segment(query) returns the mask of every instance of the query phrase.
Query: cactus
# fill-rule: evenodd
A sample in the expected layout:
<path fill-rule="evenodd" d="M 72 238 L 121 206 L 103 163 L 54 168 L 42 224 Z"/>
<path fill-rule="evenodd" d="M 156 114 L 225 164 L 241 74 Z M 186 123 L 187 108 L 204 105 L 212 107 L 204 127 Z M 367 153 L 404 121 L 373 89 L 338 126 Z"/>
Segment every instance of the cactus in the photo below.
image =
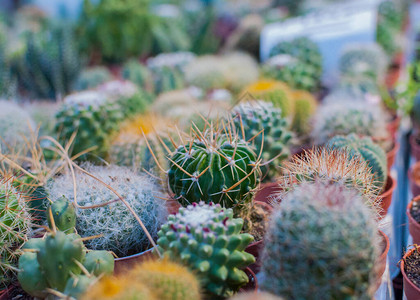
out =
<path fill-rule="evenodd" d="M 378 15 L 376 35 L 376 41 L 380 44 L 387 54 L 391 57 L 398 51 L 400 47 L 399 42 L 399 36 L 403 19 L 403 11 L 398 6 L 395 1 L 382 1 L 378 7 Z"/>
<path fill-rule="evenodd" d="M 210 91 L 216 89 L 222 89 L 227 88 L 228 84 L 225 78 L 226 70 L 224 65 L 221 59 L 214 55 L 204 55 L 196 59 L 187 65 L 185 69 L 185 74 L 186 80 L 189 85 L 195 86 L 206 91 Z"/>
<path fill-rule="evenodd" d="M 117 256 L 125 256 L 138 253 L 147 250 L 150 246 L 148 238 L 141 228 L 122 202 L 104 185 L 98 185 L 98 181 L 81 172 L 76 172 L 77 200 L 80 206 L 96 205 L 115 200 L 114 202 L 106 206 L 87 209 L 76 209 L 77 219 L 76 230 L 83 238 L 102 234 L 102 236 L 85 242 L 88 249 L 113 251 Z M 164 195 L 160 193 L 160 188 L 152 182 L 148 175 L 138 175 L 126 168 L 114 166 L 110 167 L 86 165 L 85 170 L 92 174 L 114 188 L 127 202 L 138 215 L 150 233 L 152 237 L 156 237 L 159 226 L 164 222 L 167 213 L 163 199 Z M 53 202 L 63 196 L 74 202 L 73 180 L 71 174 L 66 174 L 50 182 L 46 187 Z"/>
<path fill-rule="evenodd" d="M 255 100 L 263 100 L 268 102 L 272 102 L 274 106 L 280 108 L 282 112 L 282 116 L 286 117 L 294 114 L 294 104 L 291 90 L 286 84 L 279 81 L 271 80 L 259 80 L 245 88 L 242 94 L 242 98 L 246 97 L 251 98 Z"/>
<path fill-rule="evenodd" d="M 187 268 L 180 264 L 165 259 L 163 260 L 147 261 L 135 267 L 128 275 L 132 279 L 145 284 L 152 292 L 157 299 L 166 300 L 200 300 L 200 285 L 198 280 Z"/>
<path fill-rule="evenodd" d="M 251 202 L 254 190 L 259 183 L 260 176 L 259 159 L 253 150 L 252 146 L 239 138 L 231 128 L 225 128 L 212 126 L 203 133 L 191 129 L 196 136 L 178 147 L 174 153 L 169 157 L 170 167 L 168 174 L 169 187 L 178 201 L 184 206 L 202 200 L 207 203 L 211 202 L 220 203 L 223 207 L 239 209 Z M 224 130 L 229 131 L 231 135 L 226 135 Z"/>
<path fill-rule="evenodd" d="M 279 7 L 278 6 L 287 8 L 289 14 L 293 16 L 298 15 L 300 12 L 304 3 L 304 1 L 302 0 L 276 0 L 271 4 L 275 7 Z"/>
<path fill-rule="evenodd" d="M 73 299 L 77 299 L 97 281 L 97 278 L 93 276 L 81 275 L 76 275 L 78 276 L 73 276 L 68 280 L 65 288 L 63 293 L 68 297 Z"/>
<path fill-rule="evenodd" d="M 154 84 L 155 88 L 154 90 L 155 94 L 159 94 L 163 92 L 168 92 L 168 91 L 181 89 L 185 87 L 185 81 L 183 75 L 180 71 L 176 69 L 172 69 L 168 67 L 162 67 L 159 71 L 155 71 L 154 76 Z"/>
<path fill-rule="evenodd" d="M 378 189 L 374 184 L 374 176 L 366 162 L 360 157 L 352 157 L 349 152 L 342 149 L 329 149 L 324 147 L 319 150 L 313 149 L 305 152 L 300 156 L 294 156 L 291 161 L 284 164 L 284 172 L 285 176 L 280 185 L 285 190 L 292 189 L 300 184 L 307 182 L 321 181 L 323 182 L 344 184 L 349 188 L 358 190 L 366 199 L 366 204 L 376 209 L 378 204 L 377 199 Z"/>
<path fill-rule="evenodd" d="M 1 289 L 9 285 L 14 279 L 14 274 L 17 269 L 18 254 L 14 251 L 23 244 L 30 229 L 30 222 L 24 204 L 26 199 L 23 195 L 17 192 L 13 186 L 14 182 L 14 178 L 4 178 L 0 177 L 0 261 L 0 289 Z"/>
<path fill-rule="evenodd" d="M 318 105 L 317 101 L 309 92 L 303 91 L 293 91 L 292 94 L 294 101 L 295 113 L 294 111 L 293 119 L 291 125 L 291 129 L 295 132 L 300 136 L 309 134 L 311 127 L 310 120 L 316 110 Z"/>
<path fill-rule="evenodd" d="M 76 223 L 76 215 L 74 205 L 64 196 L 63 196 L 55 201 L 50 205 L 51 211 L 55 226 L 61 231 L 65 233 L 73 233 L 75 229 Z M 52 226 L 52 221 L 50 218 L 49 213 L 47 213 L 47 218 L 50 229 Z"/>
<path fill-rule="evenodd" d="M 0 152 L 4 154 L 11 153 L 15 151 L 21 151 L 21 149 L 25 147 L 26 143 L 25 139 L 29 139 L 32 132 L 36 129 L 36 125 L 28 113 L 12 101 L 0 100 Z"/>
<path fill-rule="evenodd" d="M 241 269 L 256 261 L 254 257 L 243 251 L 254 238 L 246 233 L 240 233 L 244 222 L 241 218 L 234 219 L 232 209 L 223 209 L 220 205 L 208 204 L 201 202 L 180 209 L 176 215 L 170 215 L 166 224 L 162 226 L 158 234 L 158 248 L 170 259 L 181 261 L 195 272 L 201 280 L 203 288 L 210 294 L 225 297 L 230 296 L 242 286 L 248 282 L 248 277 Z"/>
<path fill-rule="evenodd" d="M 101 66 L 97 66 L 93 67 L 90 67 L 83 70 L 82 71 L 74 85 L 75 90 L 79 91 L 96 88 L 99 85 L 111 80 L 113 76 L 111 72 L 105 67 Z"/>
<path fill-rule="evenodd" d="M 348 101 L 342 101 L 338 103 L 327 103 L 321 106 L 320 107 L 314 116 L 313 129 L 311 134 L 316 144 L 323 144 L 336 135 L 346 135 L 352 133 L 369 136 L 379 141 L 388 139 L 388 135 L 384 114 L 381 110 L 381 108 L 375 105 L 353 100 L 352 102 Z"/>
<path fill-rule="evenodd" d="M 387 178 L 387 160 L 385 151 L 379 146 L 373 142 L 371 138 L 367 137 L 360 138 L 355 134 L 351 134 L 346 136 L 336 136 L 327 142 L 327 147 L 334 149 L 344 149 L 350 152 L 350 159 L 354 156 L 361 156 L 371 169 L 371 171 L 374 175 L 374 183 L 380 193 L 384 190 Z"/>
<path fill-rule="evenodd" d="M 256 154 L 262 150 L 262 163 L 267 162 L 271 162 L 267 167 L 262 167 L 262 171 L 263 175 L 268 175 L 267 179 L 272 178 L 280 173 L 279 168 L 283 160 L 289 157 L 290 153 L 289 146 L 292 136 L 288 129 L 288 121 L 281 117 L 281 109 L 274 107 L 272 103 L 261 101 L 256 101 L 252 102 L 245 102 L 234 107 L 232 111 L 232 116 L 238 135 L 244 134 L 243 139 L 248 141 L 252 139 L 252 143 L 256 148 Z"/>
<path fill-rule="evenodd" d="M 283 300 L 283 298 L 278 297 L 274 295 L 264 292 L 254 292 L 252 293 L 240 293 L 237 295 L 231 298 L 228 299 L 230 300 Z"/>
<path fill-rule="evenodd" d="M 221 57 L 222 63 L 225 69 L 224 74 L 225 80 L 227 84 L 227 89 L 236 93 L 240 92 L 242 90 L 247 86 L 258 80 L 259 76 L 259 68 L 258 64 L 253 57 L 248 54 L 240 52 L 234 52 L 225 55 Z"/>
<path fill-rule="evenodd" d="M 84 266 L 89 273 L 99 277 L 102 274 L 112 274 L 114 271 L 114 257 L 110 252 L 102 250 L 91 251 L 87 252 L 85 259 L 83 263 Z"/>
<path fill-rule="evenodd" d="M 262 261 L 262 272 L 264 276 L 260 286 L 262 290 L 291 299 L 372 299 L 375 282 L 375 262 L 379 254 L 379 239 L 377 225 L 370 210 L 362 203 L 366 200 L 354 190 L 348 189 L 345 185 L 314 182 L 301 185 L 281 199 L 281 206 L 274 212 L 265 242 Z"/>
<path fill-rule="evenodd" d="M 126 62 L 123 66 L 122 72 L 122 76 L 125 80 L 129 80 L 137 85 L 141 88 L 148 92 L 154 92 L 154 84 L 153 75 L 151 71 L 137 60 L 133 59 Z"/>

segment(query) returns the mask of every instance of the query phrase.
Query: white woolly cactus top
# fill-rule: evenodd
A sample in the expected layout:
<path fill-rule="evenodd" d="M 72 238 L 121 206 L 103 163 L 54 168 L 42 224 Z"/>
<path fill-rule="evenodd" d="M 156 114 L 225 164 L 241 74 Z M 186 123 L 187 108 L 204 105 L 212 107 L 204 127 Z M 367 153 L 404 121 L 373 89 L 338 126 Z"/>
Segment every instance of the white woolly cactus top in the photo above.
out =
<path fill-rule="evenodd" d="M 290 55 L 286 54 L 278 54 L 268 59 L 265 63 L 265 65 L 273 67 L 281 67 L 298 61 L 297 59 Z"/>
<path fill-rule="evenodd" d="M 0 100 L 0 152 L 5 152 L 9 149 L 17 149 L 25 144 L 25 138 L 30 138 L 31 132 L 36 130 L 36 124 L 27 112 L 16 104 L 10 101 Z"/>
<path fill-rule="evenodd" d="M 182 68 L 195 59 L 195 54 L 191 52 L 183 51 L 168 53 L 162 53 L 154 57 L 147 60 L 147 66 L 151 69 L 160 69 L 164 67 L 177 68 Z"/>
<path fill-rule="evenodd" d="M 139 90 L 137 86 L 137 85 L 130 81 L 126 80 L 113 80 L 102 84 L 97 87 L 97 91 L 104 94 L 105 96 L 115 100 L 117 100 L 122 97 L 130 97 L 137 93 Z"/>
<path fill-rule="evenodd" d="M 118 200 L 106 206 L 89 209 L 77 209 L 77 231 L 83 237 L 87 237 L 102 234 L 103 237 L 93 239 L 85 242 L 89 249 L 114 251 L 119 256 L 131 255 L 148 249 L 150 244 L 145 234 L 131 213 L 112 191 L 93 178 L 81 172 L 76 172 L 77 200 L 80 205 L 86 206 L 97 205 L 109 201 Z M 105 167 L 86 165 L 86 170 L 112 187 L 125 199 L 138 215 L 152 236 L 156 237 L 158 229 L 165 220 L 167 213 L 164 201 L 164 195 L 160 193 L 160 188 L 151 181 L 150 176 L 138 175 L 126 168 L 114 166 Z M 69 199 L 74 200 L 72 175 L 66 174 L 51 182 L 47 187 L 51 201 L 57 199 L 63 195 Z"/>
<path fill-rule="evenodd" d="M 69 95 L 64 98 L 64 103 L 65 103 L 72 106 L 92 106 L 97 107 L 103 104 L 107 101 L 107 99 L 104 95 L 97 91 L 91 90 L 86 90 L 88 91 L 84 91 L 75 93 Z"/>

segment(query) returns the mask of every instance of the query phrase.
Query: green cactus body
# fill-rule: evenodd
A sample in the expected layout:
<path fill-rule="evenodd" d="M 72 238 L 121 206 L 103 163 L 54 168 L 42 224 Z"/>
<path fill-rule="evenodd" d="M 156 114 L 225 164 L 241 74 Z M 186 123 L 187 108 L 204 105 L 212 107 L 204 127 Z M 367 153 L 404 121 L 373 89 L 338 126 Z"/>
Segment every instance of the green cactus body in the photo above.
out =
<path fill-rule="evenodd" d="M 377 225 L 370 209 L 364 205 L 365 200 L 356 191 L 339 184 L 315 182 L 302 184 L 293 191 L 281 198 L 281 206 L 273 213 L 269 230 L 265 240 L 261 271 L 264 275 L 260 289 L 289 299 L 371 299 L 374 292 L 372 288 L 375 284 L 375 263 L 379 254 L 379 241 Z"/>
<path fill-rule="evenodd" d="M 164 67 L 159 70 L 154 72 L 155 82 L 155 94 L 159 94 L 163 92 L 168 92 L 168 91 L 181 89 L 185 87 L 185 81 L 183 76 L 181 72 L 176 69 L 172 69 L 168 67 Z"/>
<path fill-rule="evenodd" d="M 295 111 L 292 122 L 291 127 L 295 133 L 300 136 L 309 134 L 311 126 L 310 125 L 310 120 L 316 110 L 318 104 L 316 99 L 309 93 L 305 91 L 293 91 L 292 93 L 295 105 Z"/>
<path fill-rule="evenodd" d="M 19 268 L 18 279 L 20 284 L 24 291 L 33 296 L 42 299 L 46 298 L 47 294 L 45 290 L 48 286 L 46 279 L 40 268 L 39 264 L 37 260 L 37 254 L 33 252 L 25 252 L 20 256 L 19 261 Z"/>
<path fill-rule="evenodd" d="M 251 235 L 244 233 L 240 234 L 243 224 L 243 219 L 233 219 L 233 211 L 211 203 L 210 205 L 200 202 L 180 209 L 176 215 L 169 215 L 167 223 L 162 226 L 158 234 L 158 248 L 171 259 L 181 261 L 195 272 L 201 280 L 204 288 L 209 294 L 226 297 L 230 296 L 249 281 L 246 274 L 241 269 L 254 262 L 256 258 L 243 251 L 253 239 Z"/>
<path fill-rule="evenodd" d="M 114 258 L 112 254 L 108 251 L 100 250 L 96 250 L 94 251 L 90 251 L 87 253 L 83 264 L 88 271 L 96 276 L 105 275 L 112 275 L 114 271 Z"/>
<path fill-rule="evenodd" d="M 76 221 L 76 217 L 75 208 L 73 204 L 64 196 L 53 202 L 50 206 L 55 225 L 60 231 L 67 233 L 72 233 L 75 231 Z M 47 218 L 50 228 L 52 228 L 52 222 L 50 218 L 49 212 L 47 212 Z"/>
<path fill-rule="evenodd" d="M 350 154 L 350 158 L 357 156 L 361 156 L 371 169 L 371 171 L 374 175 L 374 183 L 377 187 L 379 192 L 382 192 L 384 190 L 387 178 L 387 160 L 385 151 L 378 145 L 373 142 L 371 138 L 365 137 L 360 138 L 355 134 L 351 134 L 346 136 L 336 136 L 329 141 L 326 145 L 328 147 L 340 149 L 346 149 Z"/>
<path fill-rule="evenodd" d="M 83 70 L 79 76 L 75 84 L 74 89 L 80 91 L 95 88 L 100 85 L 112 79 L 112 74 L 106 67 L 100 66 L 94 66 L 96 67 L 91 67 Z"/>
<path fill-rule="evenodd" d="M 262 168 L 263 175 L 268 175 L 267 180 L 280 173 L 279 169 L 283 160 L 287 158 L 290 154 L 289 146 L 292 135 L 288 128 L 288 121 L 282 117 L 281 109 L 274 107 L 272 103 L 261 101 L 249 102 L 240 104 L 234 107 L 232 113 L 232 117 L 239 136 L 242 134 L 242 129 L 245 136 L 243 137 L 246 141 L 253 139 L 252 143 L 256 148 L 255 152 L 259 154 L 262 149 L 262 163 L 272 161 L 267 167 Z"/>
<path fill-rule="evenodd" d="M 78 276 L 71 277 L 67 282 L 66 286 L 64 290 L 64 294 L 75 299 L 79 299 L 82 294 L 91 286 L 97 281 L 97 278 L 93 276 L 81 275 L 76 275 Z"/>
<path fill-rule="evenodd" d="M 39 251 L 37 255 L 37 260 L 49 286 L 60 291 L 64 291 L 67 282 L 72 274 L 77 275 L 81 273 L 81 270 L 75 261 L 80 262 L 84 261 L 85 255 L 84 246 L 79 235 L 75 234 L 71 234 L 67 235 L 63 232 L 57 231 L 56 233 L 49 235 L 45 238 L 45 245 Z"/>
<path fill-rule="evenodd" d="M 124 116 L 124 119 L 130 118 L 138 114 L 145 112 L 150 104 L 152 103 L 153 98 L 149 95 L 146 93 L 142 91 L 138 91 L 138 92 L 130 96 L 126 97 L 121 97 L 121 98 L 117 100 L 117 102 L 121 108 L 121 110 Z"/>
<path fill-rule="evenodd" d="M 136 84 L 141 88 L 149 92 L 155 92 L 154 84 L 153 73 L 145 66 L 136 60 L 130 60 L 123 65 L 122 74 L 123 78 L 132 82 Z"/>
<path fill-rule="evenodd" d="M 30 224 L 28 216 L 23 205 L 25 198 L 15 190 L 13 186 L 13 179 L 6 180 L 0 177 L 0 289 L 4 288 L 14 280 L 14 274 L 13 274 L 17 266 L 18 254 L 14 251 L 22 245 L 26 238 L 26 234 L 29 230 Z"/>
<path fill-rule="evenodd" d="M 203 201 L 207 203 L 211 202 L 218 203 L 227 208 L 236 207 L 249 203 L 252 198 L 252 193 L 259 183 L 259 176 L 256 174 L 260 171 L 257 165 L 257 158 L 252 148 L 248 143 L 235 137 L 231 139 L 229 137 L 222 134 L 216 136 L 210 131 L 204 132 L 205 140 L 195 140 L 191 143 L 179 146 L 170 159 L 170 168 L 168 173 L 169 185 L 176 198 L 182 205 L 186 206 L 191 203 Z"/>

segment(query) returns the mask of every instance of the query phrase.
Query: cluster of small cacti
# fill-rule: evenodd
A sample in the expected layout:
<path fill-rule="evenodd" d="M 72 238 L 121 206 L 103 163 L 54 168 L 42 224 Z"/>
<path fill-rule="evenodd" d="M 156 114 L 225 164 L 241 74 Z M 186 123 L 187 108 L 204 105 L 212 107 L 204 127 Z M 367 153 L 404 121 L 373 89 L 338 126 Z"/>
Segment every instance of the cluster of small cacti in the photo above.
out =
<path fill-rule="evenodd" d="M 243 220 L 239 218 L 233 218 L 233 210 L 223 208 L 217 204 L 200 202 L 181 208 L 176 215 L 170 215 L 166 224 L 162 226 L 158 234 L 158 248 L 163 254 L 171 259 L 180 261 L 188 266 L 200 279 L 205 292 L 211 295 L 221 296 L 225 297 L 230 296 L 242 286 L 248 282 L 248 277 L 241 269 L 255 261 L 254 256 L 243 251 L 254 238 L 246 233 L 240 233 L 243 225 Z"/>
<path fill-rule="evenodd" d="M 86 237 L 101 235 L 103 236 L 85 242 L 89 249 L 112 251 L 119 256 L 125 256 L 148 250 L 150 242 L 140 226 L 125 206 L 113 192 L 93 178 L 81 172 L 76 172 L 75 176 L 77 191 L 77 203 L 81 206 L 96 206 L 88 209 L 76 208 L 77 220 L 76 229 L 81 236 Z M 101 166 L 85 166 L 87 171 L 115 189 L 139 216 L 152 237 L 156 237 L 159 226 L 163 223 L 166 216 L 166 209 L 164 203 L 164 195 L 160 192 L 160 188 L 146 175 L 138 175 L 126 168 L 114 166 L 105 167 Z M 47 185 L 49 197 L 53 202 L 64 196 L 73 201 L 75 201 L 72 174 L 66 174 L 55 179 Z M 112 202 L 105 206 L 100 205 L 108 202 Z"/>
<path fill-rule="evenodd" d="M 262 271 L 264 275 L 260 289 L 291 299 L 371 299 L 374 291 L 373 287 L 375 282 L 374 264 L 379 254 L 379 245 L 378 230 L 371 211 L 363 205 L 364 199 L 355 191 L 347 188 L 343 185 L 316 182 L 302 184 L 281 199 L 281 204 L 272 216 L 270 227 L 265 243 Z"/>
<path fill-rule="evenodd" d="M 74 85 L 74 89 L 78 91 L 95 88 L 99 85 L 111 80 L 112 78 L 112 74 L 106 67 L 102 66 L 97 66 L 91 67 L 82 70 L 79 76 Z"/>

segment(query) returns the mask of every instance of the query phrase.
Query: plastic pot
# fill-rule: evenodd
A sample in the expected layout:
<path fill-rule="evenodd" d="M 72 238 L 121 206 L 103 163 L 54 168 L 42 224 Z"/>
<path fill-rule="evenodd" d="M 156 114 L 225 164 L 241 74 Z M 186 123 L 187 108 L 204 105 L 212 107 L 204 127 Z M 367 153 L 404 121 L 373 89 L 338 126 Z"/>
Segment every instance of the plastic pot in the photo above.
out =
<path fill-rule="evenodd" d="M 407 299 L 408 300 L 416 300 L 420 299 L 420 288 L 418 287 L 410 280 L 405 272 L 405 268 L 404 267 L 405 263 L 405 259 L 412 254 L 415 249 L 416 248 L 413 248 L 406 253 L 401 261 L 400 266 L 401 272 L 403 276 L 404 293 Z"/>
<path fill-rule="evenodd" d="M 420 225 L 412 216 L 410 211 L 414 202 L 420 201 L 420 196 L 416 196 L 407 206 L 407 208 L 406 213 L 408 218 L 409 224 L 409 231 L 413 239 L 413 243 L 416 244 L 420 244 Z"/>
<path fill-rule="evenodd" d="M 377 260 L 376 263 L 376 274 L 377 278 L 376 285 L 376 289 L 378 289 L 381 284 L 382 280 L 382 277 L 385 271 L 386 267 L 387 258 L 388 252 L 390 248 L 390 244 L 389 239 L 385 233 L 380 230 L 379 229 L 379 233 L 381 237 L 382 241 L 381 240 L 382 249 L 383 249 L 381 254 Z"/>
<path fill-rule="evenodd" d="M 400 125 L 401 119 L 399 116 L 394 116 L 393 120 L 388 123 L 386 127 L 388 132 L 395 142 L 395 140 L 397 131 L 398 131 Z"/>
<path fill-rule="evenodd" d="M 420 162 L 417 162 L 409 169 L 408 174 L 410 188 L 412 193 L 413 197 L 420 195 L 420 167 Z M 419 181 L 415 181 L 417 177 L 419 180 Z"/>
<path fill-rule="evenodd" d="M 257 278 L 254 272 L 248 267 L 243 270 L 246 274 L 247 275 L 249 280 L 247 284 L 241 288 L 240 288 L 239 292 L 257 292 L 259 287 L 258 284 Z"/>
<path fill-rule="evenodd" d="M 181 206 L 181 205 L 177 200 L 173 199 L 168 199 L 167 201 L 166 199 L 166 204 L 167 210 L 169 214 L 174 214 L 178 213 L 178 211 Z"/>
<path fill-rule="evenodd" d="M 416 161 L 420 161 L 420 145 L 416 140 L 416 136 L 413 134 L 411 134 L 409 140 L 411 148 L 411 153 L 413 157 L 414 157 Z"/>
<path fill-rule="evenodd" d="M 258 202 L 270 203 L 271 198 L 277 193 L 281 191 L 282 190 L 279 186 L 279 182 L 270 182 L 268 183 L 262 183 L 260 188 L 257 192 L 254 199 Z"/>
<path fill-rule="evenodd" d="M 391 205 L 393 193 L 396 187 L 396 179 L 395 179 L 390 175 L 388 175 L 386 184 L 384 192 L 379 196 L 380 200 L 381 198 L 380 207 L 381 208 L 380 215 L 382 219 L 387 213 L 390 205 Z"/>
<path fill-rule="evenodd" d="M 143 252 L 129 256 L 124 257 L 120 258 L 116 258 L 114 261 L 115 263 L 114 270 L 114 274 L 119 274 L 123 273 L 128 269 L 132 268 L 133 266 L 146 260 L 148 260 L 156 258 L 156 257 L 153 253 L 153 248 Z"/>
<path fill-rule="evenodd" d="M 395 142 L 394 142 L 393 147 L 390 151 L 386 153 L 387 164 L 388 172 L 389 172 L 394 163 L 396 155 L 397 155 L 400 146 L 399 143 Z"/>

